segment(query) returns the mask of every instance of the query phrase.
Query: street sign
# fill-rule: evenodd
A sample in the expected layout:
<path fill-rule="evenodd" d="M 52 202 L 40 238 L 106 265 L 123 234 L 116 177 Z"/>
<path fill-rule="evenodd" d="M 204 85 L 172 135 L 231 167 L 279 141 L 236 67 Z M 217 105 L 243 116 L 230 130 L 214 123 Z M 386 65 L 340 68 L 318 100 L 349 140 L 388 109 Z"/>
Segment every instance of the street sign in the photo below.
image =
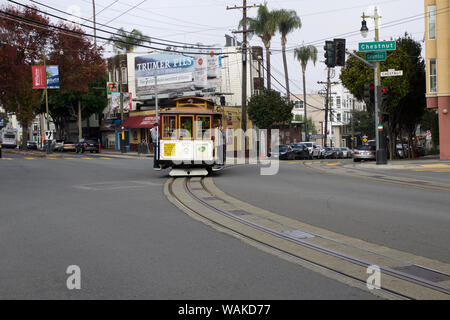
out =
<path fill-rule="evenodd" d="M 367 61 L 385 61 L 387 56 L 387 52 L 385 51 L 380 51 L 378 52 L 367 52 L 365 53 L 365 57 Z"/>
<path fill-rule="evenodd" d="M 399 71 L 392 69 L 390 69 L 386 72 L 382 72 L 380 73 L 381 77 L 400 76 L 403 76 L 403 70 L 397 70 Z"/>
<path fill-rule="evenodd" d="M 396 42 L 394 41 L 380 41 L 376 42 L 369 42 L 359 43 L 359 51 L 362 52 L 384 51 L 389 50 L 396 50 Z"/>

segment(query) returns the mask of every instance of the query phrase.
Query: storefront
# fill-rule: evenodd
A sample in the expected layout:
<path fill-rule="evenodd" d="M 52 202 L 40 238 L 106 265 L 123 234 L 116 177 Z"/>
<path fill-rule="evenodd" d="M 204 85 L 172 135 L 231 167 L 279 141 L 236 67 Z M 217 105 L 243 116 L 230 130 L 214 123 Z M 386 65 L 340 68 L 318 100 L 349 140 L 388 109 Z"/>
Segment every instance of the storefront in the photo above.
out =
<path fill-rule="evenodd" d="M 130 114 L 130 118 L 127 119 L 124 123 L 125 128 L 128 129 L 130 146 L 130 151 L 138 151 L 138 145 L 144 140 L 148 145 L 151 139 L 149 138 L 150 134 L 149 130 L 151 129 L 156 121 L 156 115 L 147 115 L 133 116 L 133 114 Z"/>

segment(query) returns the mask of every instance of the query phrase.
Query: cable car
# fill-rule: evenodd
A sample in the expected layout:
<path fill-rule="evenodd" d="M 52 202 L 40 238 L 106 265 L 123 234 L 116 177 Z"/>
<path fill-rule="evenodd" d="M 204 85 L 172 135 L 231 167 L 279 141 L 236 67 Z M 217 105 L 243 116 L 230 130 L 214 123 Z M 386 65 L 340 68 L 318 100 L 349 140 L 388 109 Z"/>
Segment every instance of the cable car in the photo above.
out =
<path fill-rule="evenodd" d="M 157 163 L 161 169 L 171 168 L 170 176 L 204 176 L 211 172 L 220 170 L 224 167 L 226 158 L 226 147 L 222 124 L 223 115 L 211 100 L 198 97 L 181 97 L 173 100 L 177 105 L 173 108 L 162 109 L 160 112 L 159 131 L 159 149 Z"/>

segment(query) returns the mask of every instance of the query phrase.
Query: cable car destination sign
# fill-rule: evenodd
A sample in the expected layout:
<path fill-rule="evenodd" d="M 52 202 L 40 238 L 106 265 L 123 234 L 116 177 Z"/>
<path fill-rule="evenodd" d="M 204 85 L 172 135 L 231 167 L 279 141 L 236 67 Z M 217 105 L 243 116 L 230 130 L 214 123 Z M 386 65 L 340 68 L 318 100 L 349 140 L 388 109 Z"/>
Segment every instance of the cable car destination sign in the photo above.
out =
<path fill-rule="evenodd" d="M 396 50 L 396 42 L 394 41 L 381 41 L 377 42 L 369 42 L 359 43 L 359 52 L 368 52 L 381 51 L 392 50 Z"/>

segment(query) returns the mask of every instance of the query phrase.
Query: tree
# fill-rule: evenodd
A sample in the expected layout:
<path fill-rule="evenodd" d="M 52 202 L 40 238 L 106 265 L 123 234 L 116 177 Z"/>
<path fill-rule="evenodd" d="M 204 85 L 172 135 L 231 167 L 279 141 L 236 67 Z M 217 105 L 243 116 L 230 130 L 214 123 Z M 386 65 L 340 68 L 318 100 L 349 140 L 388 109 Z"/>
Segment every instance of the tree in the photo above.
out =
<path fill-rule="evenodd" d="M 354 130 L 362 136 L 367 136 L 369 140 L 370 140 L 374 139 L 375 133 L 375 125 L 373 113 L 368 112 L 363 110 L 362 111 L 356 110 L 352 115 L 354 123 Z M 347 124 L 347 130 L 350 131 L 352 130 L 351 124 Z"/>
<path fill-rule="evenodd" d="M 78 96 L 69 91 L 65 91 L 63 92 L 54 90 L 49 93 L 49 112 L 55 124 L 59 138 L 67 137 L 66 129 L 69 122 L 74 121 L 71 119 L 77 119 L 78 115 Z M 100 87 L 104 86 L 107 81 L 107 75 L 106 74 L 99 80 L 89 85 L 88 92 L 80 94 L 81 104 L 83 106 L 81 114 L 83 120 L 88 118 L 93 114 L 98 113 L 102 113 L 108 104 L 106 90 Z M 42 111 L 44 111 L 45 106 L 42 104 Z"/>
<path fill-rule="evenodd" d="M 285 77 L 286 88 L 286 92 L 288 99 L 290 99 L 289 78 L 288 74 L 288 70 L 286 58 L 286 49 L 287 35 L 297 29 L 301 28 L 302 24 L 300 19 L 297 14 L 294 10 L 288 10 L 282 9 L 275 12 L 278 31 L 280 32 L 281 36 L 281 41 L 283 61 Z"/>
<path fill-rule="evenodd" d="M 5 6 L 1 8 L 4 12 L 0 21 L 0 82 L 1 86 L 0 97 L 0 102 L 7 112 L 14 112 L 23 129 L 22 149 L 27 149 L 28 133 L 28 128 L 35 118 L 37 110 L 39 110 L 42 97 L 42 90 L 32 90 L 32 80 L 31 67 L 37 61 L 41 60 L 42 49 L 46 46 L 52 31 L 45 26 L 49 26 L 49 19 L 42 15 L 32 8 L 25 8 L 21 9 L 11 6 Z M 33 20 L 39 24 L 34 24 L 26 23 L 26 20 Z"/>
<path fill-rule="evenodd" d="M 318 134 L 318 131 L 315 124 L 312 119 L 313 118 L 308 118 L 307 124 L 308 130 L 311 134 Z M 303 116 L 298 114 L 294 116 L 294 121 L 304 122 L 303 121 Z"/>
<path fill-rule="evenodd" d="M 50 43 L 50 49 L 49 62 L 59 66 L 60 70 L 60 86 L 61 94 L 65 95 L 67 101 L 77 101 L 78 139 L 82 139 L 82 124 L 83 114 L 89 114 L 86 111 L 89 106 L 89 101 L 86 100 L 86 94 L 89 93 L 89 86 L 95 82 L 100 80 L 106 74 L 106 65 L 101 53 L 103 48 L 95 45 L 85 36 L 83 31 L 75 26 L 59 23 L 61 28 L 71 31 L 73 33 L 61 32 L 55 32 L 52 37 Z"/>
<path fill-rule="evenodd" d="M 274 11 L 270 11 L 267 6 L 267 2 L 265 2 L 258 10 L 256 18 L 247 17 L 247 27 L 261 39 L 265 47 L 266 51 L 266 61 L 267 83 L 267 89 L 271 90 L 271 75 L 270 54 L 271 38 L 276 34 L 277 26 L 276 15 Z M 240 28 L 243 24 L 243 20 L 240 21 Z"/>
<path fill-rule="evenodd" d="M 119 53 L 122 49 L 125 53 L 129 52 L 133 52 L 134 48 L 135 47 L 146 42 L 150 42 L 148 37 L 143 35 L 141 31 L 134 29 L 130 32 L 125 31 L 122 27 L 117 32 L 118 35 L 114 35 L 110 37 L 109 42 L 113 44 L 114 50 Z"/>
<path fill-rule="evenodd" d="M 307 111 L 306 88 L 306 69 L 308 61 L 311 60 L 315 66 L 317 59 L 317 48 L 311 45 L 304 46 L 294 49 L 294 55 L 301 64 L 303 80 L 303 91 L 304 101 L 303 99 L 304 107 L 304 119 L 308 119 L 307 116 Z M 305 123 L 305 137 L 308 141 L 308 125 L 309 124 Z"/>
<path fill-rule="evenodd" d="M 282 97 L 278 91 L 266 89 L 263 89 L 261 93 L 252 96 L 249 101 L 248 106 L 248 112 L 249 118 L 258 128 L 265 129 L 271 129 L 274 125 L 279 124 L 290 123 L 293 117 L 292 110 L 294 106 L 293 102 L 289 101 L 286 97 Z"/>

